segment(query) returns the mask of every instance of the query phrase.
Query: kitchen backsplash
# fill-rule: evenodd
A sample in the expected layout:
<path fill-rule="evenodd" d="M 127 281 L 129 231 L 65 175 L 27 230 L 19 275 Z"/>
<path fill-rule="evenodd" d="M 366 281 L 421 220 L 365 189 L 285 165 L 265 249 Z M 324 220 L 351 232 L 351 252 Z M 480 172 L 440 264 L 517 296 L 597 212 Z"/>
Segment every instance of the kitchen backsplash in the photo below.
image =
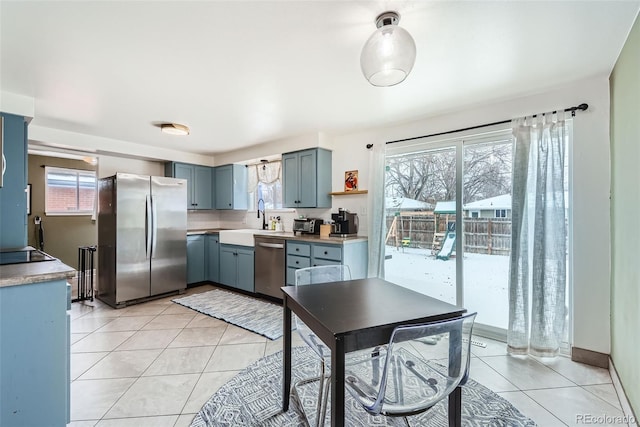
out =
<path fill-rule="evenodd" d="M 258 219 L 256 211 L 226 211 L 213 210 L 209 211 L 188 211 L 188 229 L 192 230 L 222 228 L 236 229 L 249 228 L 259 229 L 262 225 L 262 217 Z M 267 224 L 271 216 L 280 216 L 282 222 L 284 226 L 284 231 L 292 231 L 293 220 L 302 215 L 306 217 L 316 218 L 320 218 L 327 222 L 331 220 L 331 213 L 337 213 L 338 209 L 299 209 L 291 211 L 266 211 L 266 216 Z M 366 235 L 366 227 L 361 216 L 359 235 Z"/>

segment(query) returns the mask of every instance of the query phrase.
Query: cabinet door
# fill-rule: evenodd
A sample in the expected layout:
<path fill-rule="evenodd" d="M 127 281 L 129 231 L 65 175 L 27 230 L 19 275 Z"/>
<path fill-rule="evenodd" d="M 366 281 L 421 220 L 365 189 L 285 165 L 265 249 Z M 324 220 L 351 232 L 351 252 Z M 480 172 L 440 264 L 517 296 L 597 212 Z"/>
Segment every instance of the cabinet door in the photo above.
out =
<path fill-rule="evenodd" d="M 232 209 L 245 210 L 248 208 L 248 190 L 247 183 L 248 179 L 247 166 L 234 164 L 232 167 L 232 186 L 231 190 L 232 194 Z"/>
<path fill-rule="evenodd" d="M 173 177 L 187 180 L 187 209 L 195 209 L 194 190 L 194 170 L 192 165 L 177 163 L 173 164 Z"/>
<path fill-rule="evenodd" d="M 215 167 L 215 209 L 232 209 L 233 199 L 232 186 L 233 188 L 233 171 L 231 165 L 227 165 L 223 166 Z"/>
<path fill-rule="evenodd" d="M 237 277 L 237 258 L 235 250 L 222 244 L 220 247 L 220 260 L 219 283 L 230 286 L 236 287 Z"/>
<path fill-rule="evenodd" d="M 207 280 L 214 282 L 220 282 L 220 255 L 219 234 L 207 235 L 207 241 L 208 245 L 207 249 L 208 265 L 208 275 Z"/>
<path fill-rule="evenodd" d="M 312 208 L 316 207 L 317 197 L 317 175 L 316 150 L 307 150 L 299 153 L 299 195 L 297 207 Z"/>
<path fill-rule="evenodd" d="M 283 175 L 283 206 L 289 208 L 294 208 L 298 207 L 298 197 L 299 181 L 298 172 L 299 168 L 298 161 L 298 155 L 294 153 L 282 155 Z"/>
<path fill-rule="evenodd" d="M 204 235 L 198 235 L 196 236 L 187 236 L 187 283 L 189 284 L 205 281 L 205 242 Z"/>
<path fill-rule="evenodd" d="M 194 166 L 194 178 L 195 184 L 193 187 L 195 209 L 212 209 L 213 205 L 212 168 L 204 166 Z"/>
<path fill-rule="evenodd" d="M 254 292 L 254 250 L 245 250 L 237 249 L 237 280 L 236 287 L 245 291 Z"/>
<path fill-rule="evenodd" d="M 0 248 L 23 247 L 27 245 L 27 234 L 26 195 L 25 190 L 27 186 L 27 129 L 24 117 L 3 113 L 0 115 L 3 119 L 3 146 L 6 169 L 4 175 L 3 185 L 0 189 L 0 242 Z"/>

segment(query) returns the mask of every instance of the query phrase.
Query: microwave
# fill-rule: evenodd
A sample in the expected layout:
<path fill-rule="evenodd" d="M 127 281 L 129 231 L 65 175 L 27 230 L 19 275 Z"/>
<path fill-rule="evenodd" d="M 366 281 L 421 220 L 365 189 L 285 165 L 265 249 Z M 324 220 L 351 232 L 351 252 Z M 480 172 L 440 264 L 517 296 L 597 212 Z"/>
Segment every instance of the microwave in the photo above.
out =
<path fill-rule="evenodd" d="M 294 219 L 293 229 L 294 235 L 298 233 L 305 234 L 320 234 L 320 226 L 324 221 L 318 218 L 301 218 L 299 219 Z"/>

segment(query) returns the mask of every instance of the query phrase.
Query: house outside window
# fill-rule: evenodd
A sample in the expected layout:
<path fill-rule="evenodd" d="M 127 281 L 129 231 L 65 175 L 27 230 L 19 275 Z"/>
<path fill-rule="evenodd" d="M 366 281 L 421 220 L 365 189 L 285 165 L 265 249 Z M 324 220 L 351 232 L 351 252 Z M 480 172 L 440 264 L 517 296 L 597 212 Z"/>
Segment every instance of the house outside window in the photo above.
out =
<path fill-rule="evenodd" d="M 92 215 L 94 211 L 94 205 L 96 197 L 97 180 L 95 171 L 80 170 L 51 167 L 45 167 L 45 213 L 48 215 Z"/>
<path fill-rule="evenodd" d="M 470 213 L 470 217 L 473 218 L 479 218 L 480 216 L 480 212 L 478 211 L 471 211 Z"/>
<path fill-rule="evenodd" d="M 495 218 L 505 218 L 507 217 L 506 210 L 507 209 L 496 209 L 495 212 Z"/>

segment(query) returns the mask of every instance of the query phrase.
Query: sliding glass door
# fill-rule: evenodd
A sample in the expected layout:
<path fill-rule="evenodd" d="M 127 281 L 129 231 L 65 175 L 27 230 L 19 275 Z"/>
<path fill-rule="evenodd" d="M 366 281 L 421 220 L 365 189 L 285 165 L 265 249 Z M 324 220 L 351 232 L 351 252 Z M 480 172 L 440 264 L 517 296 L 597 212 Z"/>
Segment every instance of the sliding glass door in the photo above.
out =
<path fill-rule="evenodd" d="M 508 292 L 509 260 L 511 244 L 511 188 L 512 166 L 512 141 L 510 135 L 496 135 L 485 138 L 463 140 L 463 158 L 462 179 L 463 183 L 462 226 L 463 252 L 462 262 L 463 276 L 462 285 L 464 306 L 471 312 L 478 311 L 477 322 L 495 331 L 495 335 L 502 335 L 508 326 Z"/>
<path fill-rule="evenodd" d="M 511 179 L 512 141 L 509 129 L 477 136 L 444 141 L 432 141 L 388 149 L 386 179 L 386 245 L 385 278 L 390 281 L 435 298 L 478 312 L 477 323 L 479 328 L 486 328 L 489 335 L 501 338 L 505 336 L 508 318 L 508 276 L 511 235 Z"/>
<path fill-rule="evenodd" d="M 455 145 L 446 144 L 434 148 L 387 157 L 386 194 L 386 220 L 387 226 L 385 272 L 385 279 L 416 291 L 453 304 L 457 302 L 456 264 L 455 260 L 456 182 L 457 149 Z M 447 235 L 449 229 L 454 230 Z"/>

